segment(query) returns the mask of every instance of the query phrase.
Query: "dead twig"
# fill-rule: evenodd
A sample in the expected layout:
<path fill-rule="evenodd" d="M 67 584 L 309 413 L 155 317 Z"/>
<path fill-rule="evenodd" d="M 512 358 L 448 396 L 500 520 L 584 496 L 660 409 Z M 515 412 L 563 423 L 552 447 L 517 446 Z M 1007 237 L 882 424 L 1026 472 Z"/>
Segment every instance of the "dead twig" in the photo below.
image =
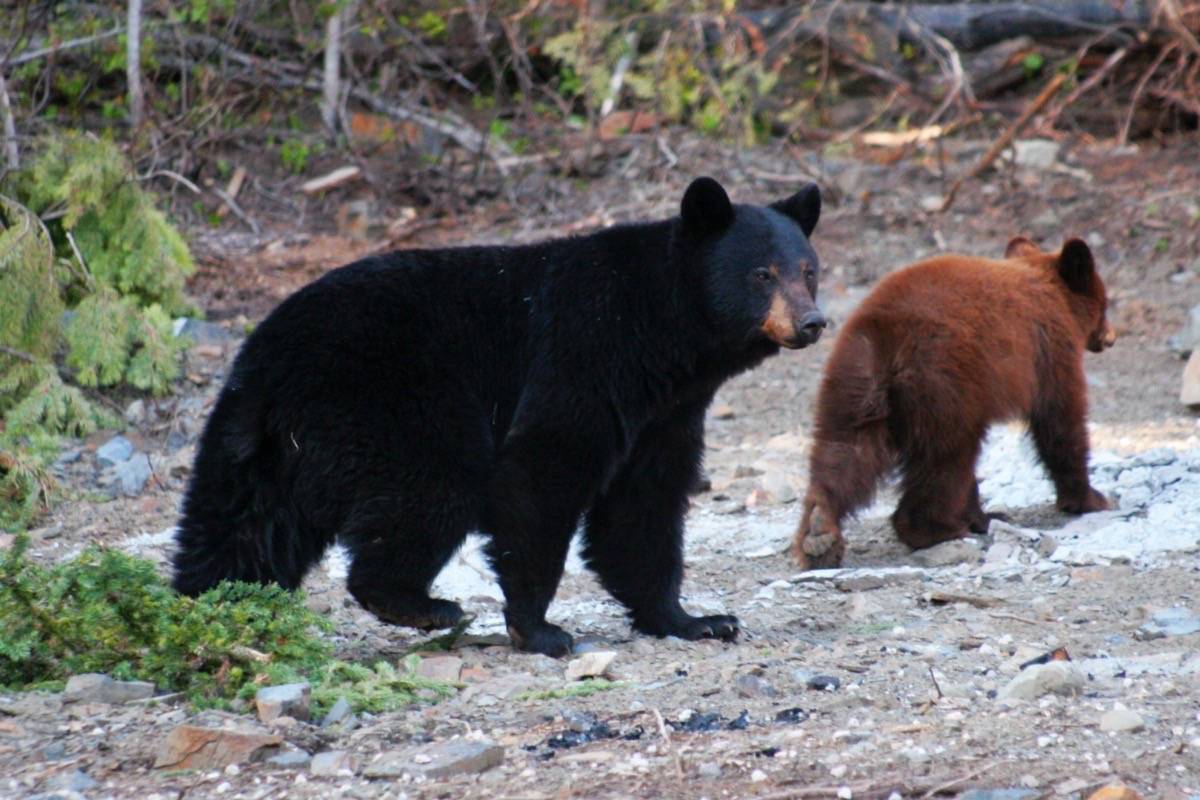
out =
<path fill-rule="evenodd" d="M 77 260 L 82 273 L 76 273 L 76 277 L 90 290 L 95 290 L 95 285 L 92 275 L 72 232 L 68 229 L 65 234 L 73 253 Z"/>
<path fill-rule="evenodd" d="M 1042 621 L 1007 613 L 998 612 L 996 613 L 990 613 L 986 616 L 996 619 L 1007 619 L 1037 626 L 1046 624 Z"/>
<path fill-rule="evenodd" d="M 936 678 L 932 665 L 928 665 L 928 670 L 931 680 L 937 693 L 937 699 L 941 699 L 945 697 Z"/>
<path fill-rule="evenodd" d="M 47 56 L 81 47 L 121 35 L 126 32 L 124 28 L 120 27 L 103 33 L 72 40 L 36 50 L 27 52 L 14 57 L 8 61 L 8 66 L 13 67 Z"/>
<path fill-rule="evenodd" d="M 1064 84 L 1067 76 L 1058 72 L 1018 117 L 1002 134 L 978 162 L 954 183 L 943 201 L 941 212 L 946 212 L 952 205 L 956 195 L 964 182 L 973 178 L 980 174 L 990 166 L 1004 149 L 1008 147 L 1020 132 L 1027 126 L 1031 119 L 1045 107 Z"/>
<path fill-rule="evenodd" d="M 0 344 L 0 352 L 35 365 L 39 361 L 32 354 L 10 347 L 6 345 Z"/>
<path fill-rule="evenodd" d="M 1128 142 L 1128 136 L 1139 100 L 1148 83 L 1163 62 L 1178 45 L 1173 43 L 1162 49 L 1151 64 L 1139 79 L 1129 100 L 1127 112 L 1118 136 L 1118 144 L 1122 146 Z"/>
<path fill-rule="evenodd" d="M 934 787 L 921 795 L 921 800 L 925 800 L 960 787 L 967 782 L 997 767 L 1002 762 L 992 762 L 960 777 Z"/>
<path fill-rule="evenodd" d="M 143 181 L 150 180 L 157 177 L 165 177 L 169 178 L 183 186 L 195 194 L 202 194 L 202 190 L 193 182 L 173 170 L 165 169 L 160 169 L 137 177 Z"/>
<path fill-rule="evenodd" d="M 211 190 L 229 209 L 240 220 L 249 227 L 252 232 L 256 235 L 260 235 L 261 231 L 259 226 L 255 220 L 246 213 L 228 193 L 221 189 L 213 186 Z"/>
<path fill-rule="evenodd" d="M 1051 129 L 1062 111 L 1074 104 L 1082 95 L 1093 88 L 1118 64 L 1124 59 L 1129 52 L 1128 48 L 1122 48 L 1113 52 L 1100 67 L 1068 94 L 1061 102 L 1057 103 L 1047 112 L 1045 120 L 1042 124 L 1042 128 Z"/>
<path fill-rule="evenodd" d="M 672 743 L 661 712 L 656 708 L 651 708 L 659 734 L 663 740 L 666 747 L 673 757 L 676 775 L 681 782 L 684 780 L 684 773 L 681 758 Z"/>

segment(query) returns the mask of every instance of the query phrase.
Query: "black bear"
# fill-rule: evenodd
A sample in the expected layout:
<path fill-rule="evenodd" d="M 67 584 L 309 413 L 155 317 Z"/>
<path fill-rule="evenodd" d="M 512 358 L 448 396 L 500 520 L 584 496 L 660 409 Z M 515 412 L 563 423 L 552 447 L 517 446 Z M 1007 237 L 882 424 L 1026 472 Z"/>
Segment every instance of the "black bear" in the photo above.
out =
<path fill-rule="evenodd" d="M 820 195 L 814 184 L 768 207 L 733 205 L 719 182 L 701 177 L 687 187 L 678 218 L 615 227 L 589 235 L 515 247 L 489 246 L 398 252 L 365 259 L 330 272 L 283 301 L 246 340 L 203 433 L 177 533 L 174 586 L 193 596 L 226 579 L 296 586 L 330 543 L 342 542 L 352 555 L 347 589 L 381 621 L 427 629 L 453 626 L 463 615 L 458 604 L 428 596 L 430 584 L 470 531 L 489 536 L 486 551 L 506 599 L 505 619 L 515 647 L 556 657 L 570 653 L 573 638 L 544 618 L 560 579 L 571 536 L 583 519 L 584 558 L 609 592 L 627 607 L 635 629 L 656 636 L 736 638 L 739 622 L 732 616 L 693 617 L 680 606 L 683 520 L 702 457 L 704 412 L 721 383 L 778 351 L 816 342 L 826 322 L 815 304 L 819 262 L 808 240 L 819 219 Z"/>

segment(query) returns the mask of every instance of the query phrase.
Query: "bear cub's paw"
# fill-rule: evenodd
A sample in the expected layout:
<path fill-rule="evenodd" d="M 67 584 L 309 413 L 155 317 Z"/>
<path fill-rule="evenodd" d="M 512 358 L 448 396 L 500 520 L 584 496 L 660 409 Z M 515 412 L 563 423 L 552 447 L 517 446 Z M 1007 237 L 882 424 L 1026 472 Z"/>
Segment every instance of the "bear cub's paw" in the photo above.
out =
<path fill-rule="evenodd" d="M 1060 499 L 1057 505 L 1059 510 L 1071 514 L 1080 514 L 1108 510 L 1112 507 L 1106 497 L 1094 488 L 1089 487 L 1087 496 L 1082 499 Z"/>
<path fill-rule="evenodd" d="M 839 533 L 810 534 L 795 541 L 791 550 L 791 556 L 801 570 L 828 569 L 841 568 L 845 553 L 845 542 Z"/>
<path fill-rule="evenodd" d="M 543 623 L 537 626 L 529 627 L 522 631 L 509 624 L 508 632 L 514 647 L 519 651 L 538 653 L 554 658 L 562 658 L 572 653 L 574 644 L 572 636 L 558 626 L 547 623 Z"/>

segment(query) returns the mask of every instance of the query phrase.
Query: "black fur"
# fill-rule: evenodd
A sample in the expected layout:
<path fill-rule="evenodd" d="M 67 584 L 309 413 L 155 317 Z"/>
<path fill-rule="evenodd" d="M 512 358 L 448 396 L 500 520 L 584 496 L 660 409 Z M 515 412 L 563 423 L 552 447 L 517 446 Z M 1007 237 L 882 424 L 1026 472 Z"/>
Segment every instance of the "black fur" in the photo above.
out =
<path fill-rule="evenodd" d="M 628 607 L 635 628 L 650 634 L 733 639 L 739 625 L 733 616 L 692 617 L 680 606 L 683 519 L 702 456 L 704 412 L 721 382 L 779 350 L 762 328 L 769 307 L 783 298 L 794 322 L 815 314 L 815 256 L 803 231 L 816 225 L 815 186 L 773 209 L 731 205 L 719 183 L 702 178 L 688 188 L 683 218 L 616 227 L 586 236 L 517 247 L 482 247 L 390 253 L 334 270 L 284 301 L 246 340 L 204 431 L 179 525 L 174 584 L 182 593 L 197 594 L 226 579 L 297 585 L 331 542 L 340 541 L 352 552 L 348 589 L 363 605 L 385 621 L 425 628 L 451 627 L 463 614 L 457 604 L 428 597 L 430 583 L 471 530 L 482 530 L 505 597 L 508 628 L 517 647 L 557 656 L 571 651 L 571 636 L 545 620 L 574 530 L 584 518 L 585 558 L 609 591 Z M 818 336 L 798 323 L 786 346 L 804 346 Z"/>

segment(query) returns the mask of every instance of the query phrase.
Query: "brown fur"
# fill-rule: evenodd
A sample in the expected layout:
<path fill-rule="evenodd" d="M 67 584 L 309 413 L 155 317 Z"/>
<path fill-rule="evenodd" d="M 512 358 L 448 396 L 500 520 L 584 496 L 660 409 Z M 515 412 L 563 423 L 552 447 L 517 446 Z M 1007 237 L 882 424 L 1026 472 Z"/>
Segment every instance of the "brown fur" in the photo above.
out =
<path fill-rule="evenodd" d="M 845 547 L 840 525 L 845 517 L 870 501 L 882 476 L 898 466 L 903 492 L 892 521 L 899 537 L 915 549 L 986 530 L 989 518 L 980 505 L 974 467 L 986 429 L 995 421 L 1027 419 L 1037 451 L 1055 484 L 1060 510 L 1076 513 L 1105 509 L 1108 501 L 1090 486 L 1087 475 L 1086 389 L 1082 361 L 1084 347 L 1098 352 L 1116 339 L 1106 320 L 1106 293 L 1085 243 L 1071 239 L 1059 253 L 1044 253 L 1026 238 L 1012 240 L 1002 261 L 947 254 L 921 262 L 886 276 L 846 323 L 836 341 L 819 392 L 809 488 L 791 552 L 802 568 L 840 566 Z"/>

